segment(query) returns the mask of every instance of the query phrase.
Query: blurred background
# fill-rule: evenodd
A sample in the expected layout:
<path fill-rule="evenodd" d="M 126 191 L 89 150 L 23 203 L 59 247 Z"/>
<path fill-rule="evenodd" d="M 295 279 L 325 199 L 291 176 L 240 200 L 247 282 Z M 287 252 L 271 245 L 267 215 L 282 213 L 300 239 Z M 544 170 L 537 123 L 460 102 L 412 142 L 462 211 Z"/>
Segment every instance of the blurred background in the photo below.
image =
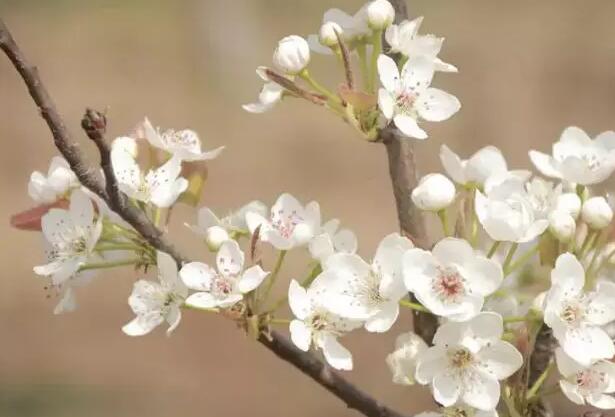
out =
<path fill-rule="evenodd" d="M 303 200 L 319 200 L 326 218 L 337 216 L 360 236 L 360 254 L 370 256 L 380 238 L 397 229 L 384 148 L 359 141 L 353 130 L 323 110 L 299 101 L 289 101 L 260 117 L 243 112 L 240 105 L 254 100 L 262 84 L 253 71 L 257 65 L 268 65 L 277 39 L 291 33 L 305 35 L 318 31 L 323 10 L 335 6 L 354 13 L 361 5 L 360 1 L 206 0 L 165 1 L 145 0 L 0 0 L 0 14 L 32 62 L 36 63 L 67 124 L 93 158 L 94 154 L 80 131 L 79 121 L 85 107 L 108 108 L 110 136 L 128 133 L 146 114 L 157 126 L 196 129 L 208 148 L 226 145 L 224 155 L 212 163 L 203 203 L 223 213 L 257 197 L 270 204 L 280 192 L 290 191 Z M 135 340 L 122 335 L 120 327 L 133 317 L 126 300 L 136 276 L 128 269 L 100 275 L 94 283 L 80 291 L 78 312 L 62 316 L 51 315 L 56 299 L 46 299 L 45 283 L 32 273 L 32 267 L 43 259 L 41 235 L 11 229 L 7 224 L 11 213 L 32 206 L 25 190 L 31 170 L 46 171 L 54 149 L 48 131 L 11 65 L 0 55 L 0 191 L 0 266 L 0 416 L 24 417 L 112 416 L 116 417 L 277 416 L 356 416 L 315 384 L 247 338 L 230 323 L 214 316 L 189 312 L 171 339 L 160 332 Z M 417 145 L 418 160 L 423 173 L 440 170 L 438 151 L 442 142 L 466 156 L 488 143 L 501 147 L 513 168 L 528 168 L 527 147 L 547 150 L 567 125 L 580 125 L 592 135 L 615 127 L 615 2 L 604 0 L 516 0 L 410 0 L 410 16 L 425 15 L 422 31 L 447 37 L 441 57 L 459 67 L 460 74 L 439 74 L 434 84 L 460 97 L 463 109 L 449 121 L 427 126 L 430 139 Z M 383 358 L 392 350 L 395 336 L 411 326 L 407 316 L 385 335 L 353 334 L 344 341 L 355 354 L 355 369 L 348 377 L 385 402 L 410 415 L 433 405 L 425 389 L 408 389 L 392 384 Z M 196 212 L 184 206 L 175 216 L 169 233 L 182 249 L 198 259 L 207 259 L 204 248 L 182 223 L 196 221 Z M 331 87 L 339 83 L 339 69 L 323 56 L 313 56 L 313 75 Z M 569 402 L 558 402 L 558 417 L 579 415 Z M 285 275 L 302 274 L 302 269 L 291 264 Z"/>

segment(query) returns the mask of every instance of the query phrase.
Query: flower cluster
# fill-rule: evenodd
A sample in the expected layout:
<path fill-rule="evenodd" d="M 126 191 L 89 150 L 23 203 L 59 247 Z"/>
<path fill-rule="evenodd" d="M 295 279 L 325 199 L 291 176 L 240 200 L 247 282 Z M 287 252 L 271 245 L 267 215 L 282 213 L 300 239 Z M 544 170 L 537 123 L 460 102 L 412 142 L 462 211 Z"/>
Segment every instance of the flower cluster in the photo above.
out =
<path fill-rule="evenodd" d="M 156 249 L 99 198 L 80 185 L 67 163 L 59 157 L 52 160 L 48 175 L 33 173 L 27 190 L 38 207 L 13 219 L 18 227 L 41 230 L 47 245 L 47 261 L 33 270 L 50 281 L 48 288 L 62 296 L 55 313 L 75 310 L 75 288 L 89 281 L 99 269 L 128 266 L 144 270 L 156 265 L 157 280 L 138 279 L 128 301 L 136 317 L 121 329 L 130 336 L 144 336 L 166 321 L 169 335 L 180 323 L 183 308 L 222 314 L 254 337 L 266 337 L 273 325 L 287 326 L 293 343 L 302 351 L 316 350 L 336 370 L 352 370 L 354 356 L 339 340 L 353 332 L 383 333 L 395 328 L 399 317 L 407 311 L 431 317 L 437 328 L 432 340 L 404 330 L 386 360 L 395 384 L 428 386 L 440 410 L 418 415 L 496 417 L 498 408 L 508 415 L 523 415 L 538 400 L 557 388 L 571 401 L 604 409 L 615 409 L 615 345 L 609 327 L 615 320 L 615 243 L 612 239 L 613 200 L 597 187 L 615 172 L 615 132 L 605 132 L 592 139 L 580 128 L 568 127 L 553 146 L 552 156 L 532 149 L 529 158 L 543 178 L 525 170 L 511 170 L 499 149 L 487 145 L 465 160 L 444 144 L 439 152 L 444 172 L 426 174 L 409 194 L 415 209 L 438 218 L 442 231 L 431 247 L 418 247 L 405 235 L 391 232 L 380 241 L 372 257 L 359 254 L 357 236 L 335 219 L 324 221 L 319 202 L 303 203 L 289 193 L 282 193 L 271 206 L 255 200 L 222 217 L 208 207 L 200 207 L 196 224 L 186 224 L 204 242 L 203 259 L 188 263 Z M 328 107 L 370 140 L 377 140 L 384 129 L 395 129 L 408 138 L 426 139 L 422 121 L 444 121 L 461 109 L 457 98 L 431 86 L 435 72 L 457 72 L 456 68 L 438 58 L 444 39 L 418 33 L 423 18 L 393 24 L 395 12 L 388 0 L 371 0 L 352 16 L 335 8 L 325 12 L 319 32 L 306 40 L 293 34 L 280 41 L 273 55 L 273 68 L 260 67 L 257 72 L 266 82 L 257 102 L 243 107 L 250 112 L 263 112 L 285 97 L 298 97 Z M 204 152 L 198 135 L 192 130 L 160 131 L 145 118 L 131 135 L 117 137 L 111 145 L 110 157 L 115 181 L 128 202 L 165 233 L 173 207 L 180 203 L 198 205 L 207 162 L 217 157 L 223 148 Z M 320 85 L 308 71 L 311 52 L 338 57 L 345 70 L 346 82 L 335 93 Z M 549 363 L 528 381 L 532 351 L 544 334 L 552 334 L 557 346 Z M 290 251 L 305 257 L 305 277 L 287 277 L 281 299 L 273 298 Z M 355 86 L 352 62 L 357 57 L 363 86 Z M 554 368 L 560 370 L 559 384 L 547 385 Z M 389 43 L 384 55 L 382 37 Z M 272 263 L 265 254 L 276 254 Z M 293 317 L 284 317 L 287 306 Z"/>

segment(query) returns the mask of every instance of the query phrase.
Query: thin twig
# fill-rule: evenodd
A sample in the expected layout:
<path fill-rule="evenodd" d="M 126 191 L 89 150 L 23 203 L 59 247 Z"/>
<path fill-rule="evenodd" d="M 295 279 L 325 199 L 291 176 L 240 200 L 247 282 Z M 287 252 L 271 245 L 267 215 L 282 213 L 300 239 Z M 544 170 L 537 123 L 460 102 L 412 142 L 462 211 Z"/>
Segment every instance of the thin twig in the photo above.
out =
<path fill-rule="evenodd" d="M 40 110 L 52 133 L 56 147 L 66 159 L 82 183 L 106 201 L 108 205 L 130 224 L 155 248 L 168 253 L 181 265 L 186 259 L 169 244 L 159 231 L 140 210 L 127 204 L 114 204 L 104 187 L 102 181 L 93 175 L 94 170 L 89 167 L 78 148 L 77 144 L 73 142 L 64 124 L 40 79 L 35 68 L 29 65 L 4 23 L 0 18 L 0 47 L 7 55 L 23 79 L 34 101 Z M 381 404 L 376 400 L 350 383 L 332 370 L 313 355 L 299 350 L 284 336 L 272 331 L 268 334 L 261 333 L 258 340 L 278 357 L 293 365 L 337 397 L 348 406 L 369 417 L 403 417 L 403 415 Z M 88 135 L 95 141 L 101 153 L 102 165 L 108 164 L 104 171 L 109 171 L 108 156 L 109 146 L 100 146 L 105 142 L 101 131 L 95 132 L 89 131 Z M 107 173 L 107 178 L 112 182 L 113 176 Z"/>

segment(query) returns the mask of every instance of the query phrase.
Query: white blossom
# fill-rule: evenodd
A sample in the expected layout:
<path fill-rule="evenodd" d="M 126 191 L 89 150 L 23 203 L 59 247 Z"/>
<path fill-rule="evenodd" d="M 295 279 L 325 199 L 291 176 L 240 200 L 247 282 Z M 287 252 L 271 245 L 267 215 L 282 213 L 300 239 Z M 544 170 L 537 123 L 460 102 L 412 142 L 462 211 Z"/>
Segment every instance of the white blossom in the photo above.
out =
<path fill-rule="evenodd" d="M 610 358 L 615 355 L 615 347 L 611 339 L 602 327 L 615 319 L 615 284 L 608 282 L 600 282 L 594 292 L 587 293 L 583 290 L 585 283 L 585 273 L 583 267 L 573 254 L 565 253 L 557 258 L 555 266 L 551 273 L 551 286 L 545 298 L 544 321 L 553 331 L 555 337 L 565 352 L 575 360 L 584 365 L 589 365 L 592 361 Z"/>
<path fill-rule="evenodd" d="M 42 217 L 42 232 L 48 244 L 47 252 L 48 264 L 34 267 L 34 272 L 39 275 L 51 277 L 53 286 L 61 284 L 79 271 L 80 267 L 87 263 L 94 256 L 93 252 L 102 230 L 102 217 L 96 216 L 93 204 L 86 194 L 79 190 L 72 192 L 69 210 L 53 208 Z"/>
<path fill-rule="evenodd" d="M 201 141 L 197 133 L 190 129 L 161 131 L 154 128 L 149 120 L 146 117 L 141 127 L 148 142 L 155 147 L 161 149 L 178 158 L 182 161 L 202 161 L 215 159 L 223 150 L 225 146 L 222 146 L 210 151 L 202 151 L 202 146 Z"/>
<path fill-rule="evenodd" d="M 129 138 L 121 138 L 115 140 L 112 147 L 111 156 L 114 171 L 118 184 L 119 189 L 130 197 L 145 203 L 151 203 L 158 207 L 164 208 L 173 205 L 177 199 L 188 187 L 188 181 L 184 178 L 179 176 L 181 169 L 181 159 L 177 156 L 172 157 L 160 167 L 149 171 L 145 176 L 142 172 L 133 155 L 127 151 L 124 145 Z M 123 145 L 116 147 L 118 143 Z"/>
<path fill-rule="evenodd" d="M 245 294 L 254 290 L 261 284 L 268 274 L 258 264 L 244 270 L 245 256 L 236 241 L 228 240 L 221 245 L 216 257 L 217 270 L 201 262 L 190 262 L 182 267 L 180 273 L 181 278 L 187 287 L 198 292 L 191 295 L 186 299 L 186 304 L 192 306 L 205 309 L 230 307 L 242 300 Z"/>
<path fill-rule="evenodd" d="M 333 219 L 322 225 L 320 232 L 309 242 L 308 247 L 310 253 L 313 258 L 318 260 L 323 265 L 329 257 L 335 253 L 345 253 L 352 254 L 356 253 L 358 246 L 356 235 L 350 229 L 339 229 L 339 219 Z"/>
<path fill-rule="evenodd" d="M 405 20 L 398 24 L 392 24 L 385 30 L 385 38 L 390 47 L 390 51 L 396 53 L 400 53 L 407 57 L 412 57 L 423 56 L 433 61 L 435 71 L 450 72 L 456 72 L 459 70 L 454 66 L 444 62 L 437 57 L 441 50 L 444 40 L 433 35 L 419 35 L 418 32 L 424 17 L 419 17 L 411 21 Z"/>
<path fill-rule="evenodd" d="M 456 238 L 445 238 L 437 243 L 430 252 L 417 248 L 409 250 L 403 255 L 403 275 L 406 288 L 415 295 L 418 301 L 435 314 L 456 321 L 465 321 L 477 315 L 482 309 L 485 297 L 495 292 L 501 285 L 503 278 L 502 268 L 499 263 L 475 252 L 472 247 L 467 241 Z"/>
<path fill-rule="evenodd" d="M 569 213 L 563 210 L 555 210 L 548 214 L 549 226 L 549 230 L 557 240 L 563 243 L 568 243 L 575 237 L 576 229 L 576 221 Z"/>
<path fill-rule="evenodd" d="M 366 10 L 367 21 L 369 27 L 375 30 L 381 30 L 391 25 L 395 17 L 395 10 L 389 1 L 385 0 L 373 0 L 367 3 Z"/>
<path fill-rule="evenodd" d="M 581 198 L 575 193 L 571 192 L 567 192 L 562 194 L 557 197 L 555 207 L 556 210 L 561 210 L 569 213 L 575 220 L 578 219 L 579 215 L 581 211 L 582 203 Z"/>
<path fill-rule="evenodd" d="M 318 40 L 321 44 L 330 48 L 335 46 L 339 44 L 338 36 L 343 37 L 343 30 L 341 26 L 335 22 L 329 21 L 322 24 L 319 33 Z"/>
<path fill-rule="evenodd" d="M 147 334 L 165 321 L 170 325 L 166 332 L 168 336 L 178 326 L 181 319 L 181 307 L 188 293 L 187 289 L 178 276 L 177 264 L 171 256 L 163 252 L 157 251 L 158 282 L 139 280 L 134 285 L 133 291 L 129 298 L 128 302 L 136 317 L 122 328 L 123 332 L 130 336 L 141 336 Z"/>
<path fill-rule="evenodd" d="M 505 175 L 509 172 L 507 164 L 500 150 L 494 146 L 489 146 L 482 148 L 471 156 L 469 159 L 463 160 L 446 145 L 442 145 L 440 151 L 440 156 L 441 162 L 447 174 L 458 184 L 466 186 L 474 184 L 483 188 L 488 178 Z"/>
<path fill-rule="evenodd" d="M 265 83 L 258 96 L 258 101 L 243 105 L 243 109 L 251 113 L 263 113 L 271 109 L 279 102 L 280 102 L 283 96 L 284 88 L 276 82 L 270 81 L 266 74 L 266 67 L 261 66 L 257 68 L 256 73 Z"/>
<path fill-rule="evenodd" d="M 39 171 L 35 171 L 31 175 L 28 187 L 28 192 L 30 196 L 36 203 L 45 204 L 51 204 L 64 197 L 72 190 L 79 187 L 79 182 L 77 178 L 66 161 L 61 157 L 56 156 L 52 158 L 48 171 L 47 176 Z"/>
<path fill-rule="evenodd" d="M 525 187 L 529 200 L 533 207 L 535 216 L 538 218 L 544 219 L 548 217 L 549 213 L 556 208 L 558 198 L 562 192 L 562 188 L 561 184 L 554 184 L 553 182 L 547 181 L 539 177 L 535 177 L 525 183 Z"/>
<path fill-rule="evenodd" d="M 310 60 L 310 47 L 305 39 L 296 35 L 290 35 L 280 40 L 273 54 L 273 62 L 275 67 L 279 70 L 290 75 L 294 75 L 299 73 L 306 68 Z"/>
<path fill-rule="evenodd" d="M 521 243 L 528 242 L 534 239 L 545 231 L 549 224 L 548 220 L 540 217 L 541 213 L 536 212 L 534 205 L 524 186 L 523 181 L 516 177 L 511 176 L 499 184 L 492 187 L 487 191 L 486 195 L 477 190 L 475 200 L 475 208 L 478 219 L 489 236 L 496 241 L 507 241 Z"/>
<path fill-rule="evenodd" d="M 422 177 L 418 185 L 412 190 L 411 197 L 413 202 L 419 209 L 429 211 L 440 211 L 450 206 L 455 201 L 456 190 L 454 184 L 445 176 L 438 173 L 434 173 Z"/>
<path fill-rule="evenodd" d="M 613 210 L 604 197 L 598 196 L 590 198 L 583 203 L 581 214 L 582 219 L 590 228 L 599 230 L 608 226 L 611 222 L 613 218 Z"/>
<path fill-rule="evenodd" d="M 434 72 L 434 66 L 433 62 L 422 56 L 410 58 L 404 65 L 400 73 L 394 60 L 385 55 L 379 55 L 378 60 L 378 69 L 380 80 L 383 86 L 378 93 L 378 101 L 380 109 L 387 120 L 392 120 L 397 128 L 406 136 L 418 139 L 427 139 L 427 134 L 418 124 L 419 119 L 436 122 L 446 120 L 456 113 L 461 107 L 459 100 L 455 97 L 439 89 L 430 87 Z"/>
<path fill-rule="evenodd" d="M 530 158 L 537 169 L 544 175 L 583 185 L 590 185 L 602 182 L 608 178 L 615 169 L 615 132 L 610 131 L 602 133 L 592 140 L 583 130 L 577 127 L 568 127 L 562 134 L 559 141 L 554 144 L 552 150 L 552 156 L 533 150 L 529 152 Z"/>
<path fill-rule="evenodd" d="M 434 345 L 419 356 L 416 372 L 416 381 L 422 384 L 430 384 L 435 400 L 442 405 L 447 407 L 460 403 L 486 411 L 494 410 L 500 399 L 500 380 L 506 379 L 519 369 L 523 363 L 523 358 L 517 349 L 509 343 L 501 340 L 503 332 L 503 318 L 496 313 L 483 312 L 467 322 L 448 322 L 439 327 L 434 338 Z"/>
<path fill-rule="evenodd" d="M 329 257 L 320 276 L 322 281 L 326 283 L 327 291 L 323 301 L 328 309 L 341 316 L 354 320 L 365 321 L 365 328 L 371 332 L 384 332 L 390 329 L 398 317 L 399 311 L 399 302 L 407 293 L 402 277 L 401 264 L 402 253 L 413 247 L 411 240 L 394 233 L 387 236 L 381 241 L 371 264 L 366 262 L 356 254 L 338 253 Z"/>
<path fill-rule="evenodd" d="M 415 382 L 414 376 L 416 368 L 417 358 L 420 354 L 426 350 L 428 346 L 421 337 L 412 332 L 408 332 L 399 335 L 396 340 L 395 345 L 395 350 L 386 357 L 386 362 L 392 374 L 393 382 L 402 385 L 413 385 Z"/>
<path fill-rule="evenodd" d="M 315 235 L 319 230 L 321 225 L 320 208 L 317 202 L 310 202 L 305 207 L 294 197 L 287 193 L 283 193 L 271 208 L 269 218 L 267 218 L 261 213 L 254 211 L 248 211 L 246 214 L 246 223 L 251 233 L 254 233 L 256 229 L 260 226 L 259 236 L 262 241 L 267 242 L 279 250 L 287 250 L 307 244 Z"/>
<path fill-rule="evenodd" d="M 581 365 L 568 355 L 560 348 L 556 348 L 555 355 L 558 369 L 563 378 L 559 382 L 560 387 L 565 396 L 571 401 L 579 405 L 583 405 L 588 404 L 601 409 L 615 409 L 615 398 L 611 395 L 605 395 L 615 393 L 615 364 L 607 360 L 601 360 L 588 366 Z"/>
<path fill-rule="evenodd" d="M 338 9 L 329 9 L 324 13 L 322 21 L 323 26 L 329 23 L 334 23 L 336 28 L 341 28 L 340 35 L 350 50 L 355 46 L 355 42 L 362 37 L 369 35 L 371 31 L 368 26 L 365 16 L 365 6 L 354 15 L 350 15 L 343 11 Z M 311 50 L 317 53 L 329 55 L 333 54 L 332 50 L 328 47 L 326 43 L 321 43 L 319 35 L 312 34 L 308 36 L 307 40 Z"/>

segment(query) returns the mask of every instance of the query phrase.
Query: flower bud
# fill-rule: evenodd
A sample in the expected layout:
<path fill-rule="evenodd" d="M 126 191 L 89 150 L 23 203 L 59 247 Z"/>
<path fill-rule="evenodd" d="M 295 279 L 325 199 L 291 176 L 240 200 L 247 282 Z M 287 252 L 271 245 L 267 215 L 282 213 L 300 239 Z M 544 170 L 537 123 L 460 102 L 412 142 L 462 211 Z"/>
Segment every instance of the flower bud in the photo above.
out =
<path fill-rule="evenodd" d="M 280 40 L 273 56 L 273 61 L 276 68 L 288 74 L 297 74 L 303 70 L 308 64 L 310 60 L 310 49 L 306 39 L 296 35 L 291 35 Z"/>
<path fill-rule="evenodd" d="M 385 0 L 372 0 L 367 6 L 366 12 L 367 14 L 367 21 L 370 28 L 376 30 L 381 30 L 391 25 L 395 17 L 395 10 L 389 1 Z"/>
<path fill-rule="evenodd" d="M 555 208 L 556 210 L 568 212 L 575 220 L 578 219 L 581 209 L 582 203 L 580 197 L 575 193 L 565 193 L 558 196 L 556 201 Z"/>
<path fill-rule="evenodd" d="M 588 225 L 591 229 L 603 229 L 609 225 L 613 217 L 613 211 L 612 209 L 604 197 L 592 197 L 583 203 L 582 212 L 582 218 Z"/>
<path fill-rule="evenodd" d="M 576 228 L 576 221 L 566 210 L 556 210 L 550 212 L 548 217 L 549 223 L 549 230 L 557 240 L 563 243 L 568 243 L 575 236 Z"/>
<path fill-rule="evenodd" d="M 321 44 L 325 46 L 332 47 L 338 45 L 338 39 L 336 33 L 341 36 L 343 32 L 342 27 L 338 24 L 334 22 L 326 22 L 321 26 L 319 34 L 319 40 Z"/>
<path fill-rule="evenodd" d="M 412 192 L 411 198 L 415 205 L 422 210 L 431 211 L 439 211 L 451 205 L 455 198 L 456 190 L 454 184 L 445 176 L 436 172 L 435 174 L 429 174 L 422 178 L 418 185 Z"/>
<path fill-rule="evenodd" d="M 219 226 L 212 226 L 207 229 L 205 235 L 205 241 L 209 249 L 213 252 L 217 251 L 224 242 L 229 241 L 230 237 L 227 231 L 223 227 Z"/>

